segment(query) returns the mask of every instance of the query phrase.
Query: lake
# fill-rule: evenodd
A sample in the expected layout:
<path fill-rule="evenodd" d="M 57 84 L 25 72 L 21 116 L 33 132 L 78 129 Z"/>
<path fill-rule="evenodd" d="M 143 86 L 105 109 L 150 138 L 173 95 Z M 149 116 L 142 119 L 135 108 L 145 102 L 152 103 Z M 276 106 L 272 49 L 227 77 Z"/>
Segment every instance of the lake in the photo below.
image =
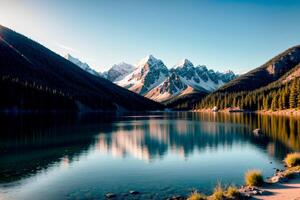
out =
<path fill-rule="evenodd" d="M 300 150 L 300 122 L 298 118 L 237 113 L 231 114 L 215 113 L 171 112 L 157 113 L 135 113 L 114 116 L 109 114 L 95 115 L 53 115 L 49 116 L 37 115 L 9 116 L 1 114 L 0 153 L 0 199 L 44 200 L 61 199 L 104 199 L 104 195 L 109 192 L 117 194 L 118 199 L 162 199 L 176 195 L 188 195 L 193 189 L 206 193 L 210 193 L 218 182 L 226 185 L 233 184 L 240 186 L 243 182 L 244 173 L 250 169 L 261 169 L 265 177 L 271 176 L 276 168 L 283 168 L 282 161 L 284 157 L 288 152 Z M 251 131 L 256 128 L 262 128 L 263 136 L 256 136 Z M 139 195 L 128 194 L 130 190 L 139 191 Z"/>

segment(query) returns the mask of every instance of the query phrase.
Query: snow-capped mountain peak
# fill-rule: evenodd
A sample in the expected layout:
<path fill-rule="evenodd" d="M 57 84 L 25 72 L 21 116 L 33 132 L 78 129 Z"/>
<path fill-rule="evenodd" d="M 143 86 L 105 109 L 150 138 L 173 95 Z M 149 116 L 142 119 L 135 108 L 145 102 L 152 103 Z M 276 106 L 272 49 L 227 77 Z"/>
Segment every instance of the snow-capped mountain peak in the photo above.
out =
<path fill-rule="evenodd" d="M 82 69 L 90 73 L 91 74 L 96 75 L 94 76 L 99 76 L 99 73 L 92 69 L 88 64 L 81 61 L 77 58 L 76 58 L 69 54 L 68 54 L 64 57 L 68 60 Z"/>
<path fill-rule="evenodd" d="M 151 54 L 143 58 L 138 62 L 136 66 L 139 67 L 145 66 L 146 64 L 153 65 L 159 62 L 163 62 L 162 61 L 156 58 L 152 55 Z"/>
<path fill-rule="evenodd" d="M 191 67 L 194 67 L 193 63 L 187 59 L 183 59 L 179 61 L 175 66 L 175 68 Z"/>
<path fill-rule="evenodd" d="M 130 73 L 129 73 L 121 79 L 116 79 L 114 82 L 119 85 L 132 91 L 149 98 L 159 102 L 166 101 L 174 97 L 191 93 L 200 92 L 211 92 L 228 82 L 236 77 L 234 73 L 230 71 L 226 73 L 215 72 L 214 70 L 209 69 L 204 65 L 198 65 L 195 67 L 192 62 L 187 59 L 184 59 L 179 62 L 173 68 L 169 69 L 165 66 L 162 60 L 156 58 L 152 55 L 148 55 L 142 59 L 135 65 L 135 69 Z M 113 66 L 112 69 L 117 67 Z"/>
<path fill-rule="evenodd" d="M 151 55 L 149 55 L 144 58 L 140 60 L 137 64 L 135 69 L 132 73 L 128 74 L 125 78 L 121 80 L 116 82 L 117 84 L 137 93 L 144 95 L 145 94 L 165 80 L 169 73 L 168 69 L 160 59 L 158 59 Z"/>
<path fill-rule="evenodd" d="M 106 77 L 107 79 L 113 82 L 114 82 L 118 81 L 122 79 L 127 75 L 132 72 L 136 68 L 132 65 L 124 62 L 121 62 L 121 63 L 113 65 L 106 73 L 105 71 Z"/>

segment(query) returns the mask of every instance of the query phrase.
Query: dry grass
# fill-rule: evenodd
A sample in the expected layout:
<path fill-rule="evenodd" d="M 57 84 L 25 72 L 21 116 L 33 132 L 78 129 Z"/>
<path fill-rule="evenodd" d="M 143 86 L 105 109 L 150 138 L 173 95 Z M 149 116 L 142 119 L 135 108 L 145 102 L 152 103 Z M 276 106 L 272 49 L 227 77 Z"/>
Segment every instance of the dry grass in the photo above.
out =
<path fill-rule="evenodd" d="M 195 191 L 191 193 L 187 199 L 188 200 L 207 200 L 207 196 L 203 194 L 196 191 Z"/>
<path fill-rule="evenodd" d="M 259 170 L 250 170 L 245 173 L 245 184 L 248 186 L 260 186 L 262 185 L 264 181 L 263 182 L 263 177 L 261 171 Z"/>
<path fill-rule="evenodd" d="M 219 183 L 218 183 L 215 188 L 214 191 L 215 192 L 211 195 L 210 200 L 224 200 L 225 198 L 225 193 L 224 189 L 223 189 L 221 184 Z"/>
<path fill-rule="evenodd" d="M 285 158 L 284 161 L 288 167 L 293 167 L 300 166 L 300 153 L 292 153 L 288 154 Z"/>
<path fill-rule="evenodd" d="M 238 199 L 241 195 L 241 194 L 238 189 L 237 187 L 233 186 L 229 186 L 226 191 L 225 194 L 225 196 L 231 199 Z"/>

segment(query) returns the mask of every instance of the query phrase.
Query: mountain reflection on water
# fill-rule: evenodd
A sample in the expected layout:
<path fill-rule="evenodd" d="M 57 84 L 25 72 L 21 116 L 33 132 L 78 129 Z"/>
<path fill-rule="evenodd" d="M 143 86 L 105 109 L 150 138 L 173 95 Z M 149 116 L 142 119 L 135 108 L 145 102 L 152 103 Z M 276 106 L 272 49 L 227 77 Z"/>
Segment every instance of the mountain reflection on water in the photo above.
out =
<path fill-rule="evenodd" d="M 73 162 L 83 162 L 82 155 L 87 157 L 91 154 L 110 155 L 115 159 L 132 158 L 148 163 L 159 161 L 163 163 L 164 158 L 170 155 L 176 155 L 186 161 L 195 154 L 200 156 L 206 152 L 215 152 L 221 149 L 226 150 L 234 149 L 236 145 L 245 146 L 249 143 L 280 163 L 288 151 L 300 151 L 300 122 L 298 118 L 237 113 L 233 114 L 213 113 L 174 112 L 173 113 L 130 114 L 125 116 L 101 115 L 84 115 L 80 116 L 66 115 L 41 116 L 37 115 L 9 116 L 1 116 L 0 151 L 0 187 L 9 188 L 11 184 L 36 175 L 48 169 L 57 166 L 67 167 Z M 264 134 L 261 138 L 252 134 L 252 129 L 261 128 Z M 125 162 L 121 164 L 132 166 Z M 187 176 L 186 181 L 190 181 Z"/>

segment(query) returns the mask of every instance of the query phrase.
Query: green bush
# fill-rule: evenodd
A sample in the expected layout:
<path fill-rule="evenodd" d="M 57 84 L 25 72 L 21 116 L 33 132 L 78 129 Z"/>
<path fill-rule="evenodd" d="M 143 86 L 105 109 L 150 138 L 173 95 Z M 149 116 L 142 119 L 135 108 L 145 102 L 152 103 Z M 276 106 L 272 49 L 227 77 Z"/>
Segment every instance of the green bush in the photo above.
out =
<path fill-rule="evenodd" d="M 245 173 L 245 184 L 248 186 L 260 186 L 262 185 L 264 181 L 263 182 L 263 177 L 261 171 L 259 170 L 250 170 Z"/>
<path fill-rule="evenodd" d="M 287 166 L 290 167 L 294 167 L 300 165 L 300 153 L 291 153 L 287 155 L 284 160 Z"/>

